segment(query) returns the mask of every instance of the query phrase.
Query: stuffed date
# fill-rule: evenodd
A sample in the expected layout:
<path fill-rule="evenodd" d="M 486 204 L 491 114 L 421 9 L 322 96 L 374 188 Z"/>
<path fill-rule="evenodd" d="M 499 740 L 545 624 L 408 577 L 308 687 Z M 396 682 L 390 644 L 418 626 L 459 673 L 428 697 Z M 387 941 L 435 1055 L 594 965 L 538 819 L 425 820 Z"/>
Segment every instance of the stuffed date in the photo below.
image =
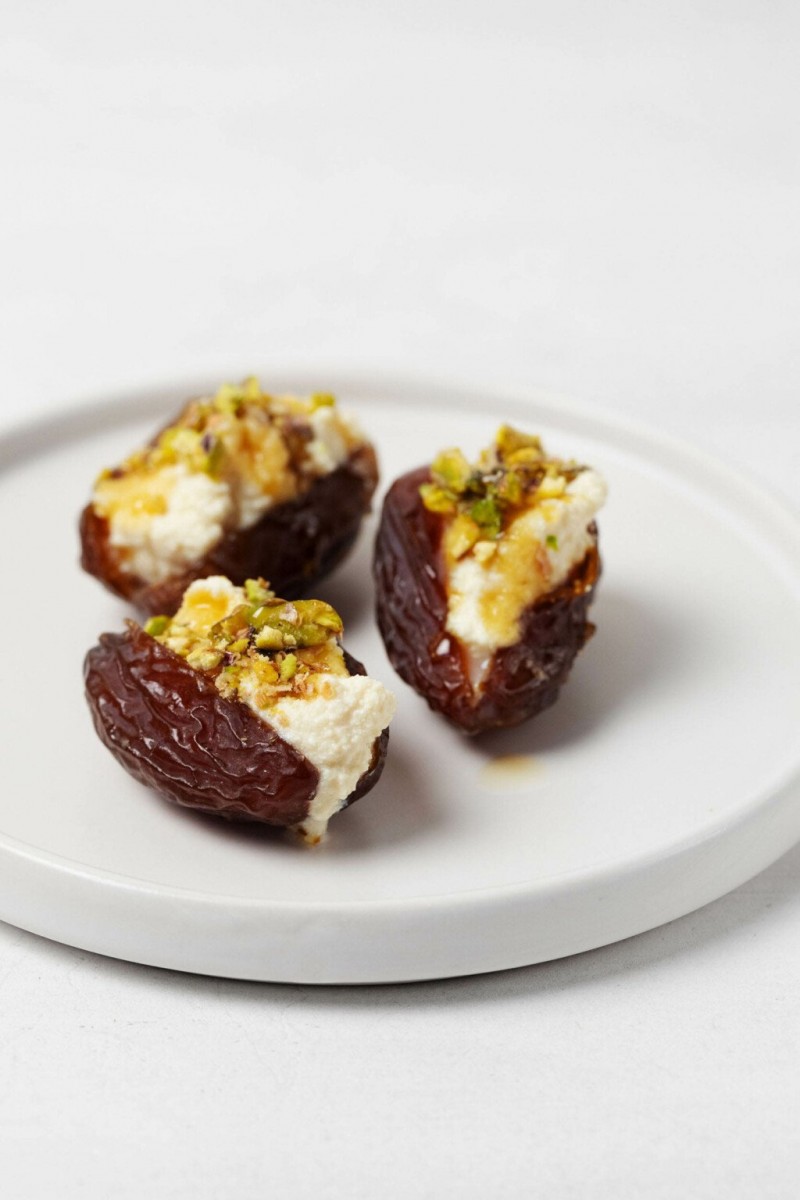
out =
<path fill-rule="evenodd" d="M 504 426 L 474 465 L 458 449 L 444 451 L 431 464 L 400 477 L 385 497 L 375 548 L 374 568 L 378 622 L 389 658 L 398 673 L 434 708 L 467 734 L 520 724 L 554 703 L 576 656 L 594 629 L 586 618 L 600 572 L 595 515 L 606 497 L 605 483 L 597 472 L 580 464 L 547 457 L 540 439 Z"/>
<path fill-rule="evenodd" d="M 240 585 L 248 577 L 268 576 L 279 594 L 290 598 L 305 594 L 340 562 L 354 542 L 378 480 L 375 450 L 329 395 L 315 394 L 308 399 L 264 394 L 256 379 L 247 379 L 241 386 L 223 385 L 215 395 L 190 401 L 174 421 L 119 466 L 101 472 L 80 522 L 82 566 L 114 592 L 147 613 L 174 612 L 188 584 L 195 579 L 221 573 Z"/>
<path fill-rule="evenodd" d="M 152 616 L 143 627 L 131 622 L 123 634 L 104 634 L 86 657 L 84 672 L 87 698 L 97 734 L 120 763 L 135 777 L 175 803 L 234 820 L 256 821 L 294 828 L 311 844 L 324 838 L 329 817 L 374 787 L 383 769 L 395 697 L 340 647 L 342 623 L 334 609 L 318 599 L 292 602 L 277 598 L 262 579 L 246 581 L 242 589 L 223 577 L 212 577 L 191 583 L 175 616 Z"/>

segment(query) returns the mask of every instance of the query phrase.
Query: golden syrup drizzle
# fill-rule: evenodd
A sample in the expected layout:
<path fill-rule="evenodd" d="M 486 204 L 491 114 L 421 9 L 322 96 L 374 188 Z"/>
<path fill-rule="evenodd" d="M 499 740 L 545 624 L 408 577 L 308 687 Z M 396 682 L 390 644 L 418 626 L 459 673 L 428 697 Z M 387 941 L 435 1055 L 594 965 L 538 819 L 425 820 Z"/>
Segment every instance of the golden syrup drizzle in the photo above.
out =
<path fill-rule="evenodd" d="M 498 757 L 486 763 L 480 770 L 479 781 L 485 788 L 505 790 L 524 786 L 542 772 L 542 763 L 532 755 L 524 754 L 511 754 Z"/>

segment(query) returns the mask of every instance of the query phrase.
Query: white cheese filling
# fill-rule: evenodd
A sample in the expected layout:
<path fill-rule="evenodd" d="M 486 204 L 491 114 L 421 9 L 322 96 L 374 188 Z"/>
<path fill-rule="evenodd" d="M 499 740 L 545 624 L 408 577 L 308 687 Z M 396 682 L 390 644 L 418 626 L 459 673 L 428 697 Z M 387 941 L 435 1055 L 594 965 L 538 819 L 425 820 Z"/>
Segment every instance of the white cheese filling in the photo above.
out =
<path fill-rule="evenodd" d="M 396 699 L 379 681 L 363 676 L 319 675 L 318 694 L 304 697 L 290 697 L 281 699 L 264 709 L 259 708 L 246 679 L 240 683 L 240 695 L 251 708 L 314 766 L 319 774 L 319 783 L 308 813 L 298 829 L 308 841 L 316 842 L 324 837 L 329 820 L 343 805 L 371 764 L 375 740 L 390 723 L 396 708 Z"/>
<path fill-rule="evenodd" d="M 139 512 L 135 507 L 121 506 L 109 517 L 109 541 L 111 546 L 127 552 L 120 565 L 127 571 L 151 583 L 159 583 L 201 559 L 222 536 L 232 512 L 232 502 L 228 486 L 204 473 L 191 472 L 183 463 L 162 468 L 160 481 L 165 511 L 158 513 Z"/>
<path fill-rule="evenodd" d="M 567 485 L 563 496 L 542 501 L 516 518 L 503 536 L 515 539 L 528 554 L 530 561 L 529 579 L 520 596 L 518 619 L 524 609 L 539 596 L 559 586 L 586 554 L 594 539 L 588 528 L 606 497 L 607 488 L 604 479 L 594 470 L 586 469 Z M 486 621 L 486 601 L 493 594 L 502 594 L 508 582 L 501 558 L 495 555 L 482 562 L 480 556 L 470 554 L 456 563 L 450 572 L 446 630 L 464 645 L 472 659 L 473 679 L 487 669 L 493 652 L 518 640 L 519 628 L 514 621 L 502 629 Z"/>
<path fill-rule="evenodd" d="M 330 473 L 343 463 L 348 456 L 348 444 L 344 434 L 347 429 L 347 419 L 333 408 L 325 406 L 318 409 L 311 414 L 309 421 L 314 435 L 305 448 L 318 474 Z"/>

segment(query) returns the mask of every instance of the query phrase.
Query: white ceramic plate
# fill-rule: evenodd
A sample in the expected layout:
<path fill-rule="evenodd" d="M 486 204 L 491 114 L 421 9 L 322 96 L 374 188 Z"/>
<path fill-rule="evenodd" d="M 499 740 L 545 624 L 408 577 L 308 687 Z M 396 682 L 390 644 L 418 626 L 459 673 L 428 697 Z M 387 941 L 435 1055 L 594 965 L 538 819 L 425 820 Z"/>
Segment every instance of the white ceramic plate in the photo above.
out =
<path fill-rule="evenodd" d="M 118 460 L 186 397 L 215 384 L 206 380 L 72 412 L 0 439 L 0 528 L 5 585 L 0 594 L 4 649 L 4 785 L 0 794 L 0 917 L 37 933 L 107 955 L 177 969 L 250 979 L 318 983 L 398 981 L 490 971 L 572 954 L 652 928 L 714 899 L 765 867 L 800 837 L 800 525 L 790 513 L 724 468 L 683 446 L 560 401 L 395 382 L 271 376 L 264 381 L 275 390 L 334 390 L 356 412 L 379 446 L 386 481 L 456 441 L 471 453 L 488 441 L 502 418 L 542 432 L 553 451 L 588 461 L 607 475 L 611 498 L 600 520 L 605 570 L 593 616 L 598 628 L 555 708 L 521 729 L 466 742 L 392 674 L 373 622 L 369 567 L 372 527 L 366 530 L 356 553 L 321 590 L 345 616 L 348 646 L 400 696 L 386 770 L 377 790 L 333 821 L 328 844 L 311 851 L 275 832 L 232 826 L 174 808 L 129 778 L 94 737 L 82 694 L 81 661 L 101 630 L 119 629 L 127 610 L 77 569 L 76 518 L 98 468 Z"/>

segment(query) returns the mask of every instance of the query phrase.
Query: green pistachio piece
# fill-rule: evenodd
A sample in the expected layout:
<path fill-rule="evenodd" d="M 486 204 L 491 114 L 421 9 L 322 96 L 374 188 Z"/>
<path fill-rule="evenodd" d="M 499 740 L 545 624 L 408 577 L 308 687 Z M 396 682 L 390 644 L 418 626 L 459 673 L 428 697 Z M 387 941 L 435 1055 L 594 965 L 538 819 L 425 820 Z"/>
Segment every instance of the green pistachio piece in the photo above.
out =
<path fill-rule="evenodd" d="M 256 646 L 260 649 L 277 649 L 290 647 L 319 645 L 342 633 L 343 625 L 338 613 L 327 603 L 317 600 L 303 600 L 293 603 L 275 600 L 260 606 L 250 612 L 250 622 L 257 631 Z"/>
<path fill-rule="evenodd" d="M 295 675 L 298 668 L 298 660 L 295 654 L 290 653 L 285 656 L 280 666 L 280 677 L 282 681 L 290 681 Z"/>
<path fill-rule="evenodd" d="M 145 633 L 155 638 L 164 633 L 171 623 L 170 617 L 163 615 L 157 615 L 149 618 L 146 622 L 143 628 Z"/>
<path fill-rule="evenodd" d="M 269 589 L 264 580 L 258 579 L 246 579 L 244 585 L 244 591 L 247 598 L 252 604 L 263 605 L 275 598 L 273 592 Z"/>
<path fill-rule="evenodd" d="M 332 394 L 326 393 L 313 393 L 310 398 L 311 411 L 315 411 L 322 407 L 334 407 L 336 402 L 335 398 Z"/>
<path fill-rule="evenodd" d="M 434 483 L 427 483 L 420 486 L 420 494 L 425 508 L 434 513 L 447 514 L 454 514 L 457 509 L 457 497 L 450 491 Z"/>
<path fill-rule="evenodd" d="M 256 634 L 255 641 L 256 648 L 260 650 L 279 650 L 283 649 L 288 645 L 295 645 L 295 640 L 292 634 L 291 639 L 282 631 L 276 627 L 266 625 Z"/>
<path fill-rule="evenodd" d="M 469 515 L 462 513 L 455 518 L 449 535 L 449 547 L 451 552 L 456 559 L 463 557 L 475 544 L 481 538 L 481 528 Z"/>
<path fill-rule="evenodd" d="M 202 444 L 207 451 L 201 467 L 205 472 L 213 477 L 218 477 L 225 455 L 225 450 L 223 442 L 209 434 L 204 434 Z"/>
<path fill-rule="evenodd" d="M 228 651 L 234 654 L 238 654 L 246 652 L 250 644 L 248 637 L 241 637 L 230 643 L 227 647 Z"/>
<path fill-rule="evenodd" d="M 244 381 L 240 389 L 245 400 L 252 401 L 257 401 L 261 399 L 263 395 L 260 383 L 257 377 L 253 376 L 249 376 Z"/>
<path fill-rule="evenodd" d="M 519 505 L 522 501 L 524 493 L 523 481 L 519 472 L 515 470 L 509 470 L 503 474 L 497 484 L 496 488 L 498 500 L 503 504 L 510 506 Z"/>
<path fill-rule="evenodd" d="M 229 614 L 211 627 L 210 635 L 213 640 L 220 639 L 227 643 L 234 640 L 246 630 L 250 623 L 250 608 L 246 605 L 239 605 Z"/>
<path fill-rule="evenodd" d="M 212 670 L 219 666 L 222 661 L 224 656 L 224 652 L 207 646 L 201 646 L 191 651 L 187 656 L 187 661 L 189 665 L 198 670 Z"/>
<path fill-rule="evenodd" d="M 551 534 L 546 536 L 546 546 L 550 549 L 557 551 L 559 547 L 558 540 L 556 535 Z"/>
<path fill-rule="evenodd" d="M 206 457 L 202 445 L 202 434 L 197 430 L 178 426 L 167 430 L 158 441 L 157 453 L 161 460 L 167 462 L 173 462 L 179 460 L 190 462 L 201 461 Z"/>
<path fill-rule="evenodd" d="M 320 626 L 336 635 L 340 635 L 343 631 L 343 623 L 341 618 L 332 606 L 323 601 L 317 600 L 302 600 L 295 603 L 301 623 L 305 624 L 312 623 Z"/>
<path fill-rule="evenodd" d="M 532 447 L 523 447 L 506 455 L 503 461 L 507 467 L 522 469 L 529 471 L 533 470 L 541 466 L 542 462 L 541 452 L 536 448 Z"/>
<path fill-rule="evenodd" d="M 440 453 L 434 460 L 431 466 L 431 472 L 435 481 L 446 488 L 458 494 L 466 489 L 472 474 L 472 469 L 464 454 L 459 449 L 449 449 Z"/>
<path fill-rule="evenodd" d="M 431 465 L 432 481 L 420 486 L 419 493 L 425 508 L 432 512 L 453 518 L 448 530 L 448 552 L 458 559 L 468 552 L 479 541 L 484 543 L 480 553 L 480 561 L 489 561 L 491 544 L 502 536 L 505 525 L 513 519 L 513 510 L 563 496 L 566 486 L 583 468 L 572 460 L 568 462 L 546 458 L 540 437 L 523 433 L 509 425 L 502 425 L 498 431 L 495 442 L 481 453 L 475 466 L 471 467 L 462 452 L 456 449 L 444 450 Z"/>
<path fill-rule="evenodd" d="M 469 515 L 479 528 L 482 537 L 494 540 L 499 536 L 502 529 L 502 514 L 497 500 L 491 496 L 487 495 L 473 503 L 469 510 Z"/>
<path fill-rule="evenodd" d="M 238 416 L 244 406 L 245 398 L 242 389 L 229 384 L 223 384 L 218 390 L 214 398 L 214 406 L 219 412 L 229 415 Z"/>
<path fill-rule="evenodd" d="M 543 452 L 541 440 L 538 436 L 525 434 L 508 425 L 503 425 L 499 429 L 495 439 L 495 443 L 498 455 L 503 460 L 508 460 L 510 456 L 523 451 L 527 452 L 525 460 L 532 458 L 541 459 Z"/>
<path fill-rule="evenodd" d="M 305 647 L 321 645 L 328 641 L 331 635 L 330 631 L 319 624 L 313 623 L 305 623 L 297 627 L 294 631 L 296 638 L 296 645 L 299 647 Z"/>
<path fill-rule="evenodd" d="M 263 629 L 265 625 L 277 625 L 283 616 L 288 603 L 283 600 L 272 599 L 248 608 L 247 613 L 248 623 L 252 625 L 254 629 Z"/>

